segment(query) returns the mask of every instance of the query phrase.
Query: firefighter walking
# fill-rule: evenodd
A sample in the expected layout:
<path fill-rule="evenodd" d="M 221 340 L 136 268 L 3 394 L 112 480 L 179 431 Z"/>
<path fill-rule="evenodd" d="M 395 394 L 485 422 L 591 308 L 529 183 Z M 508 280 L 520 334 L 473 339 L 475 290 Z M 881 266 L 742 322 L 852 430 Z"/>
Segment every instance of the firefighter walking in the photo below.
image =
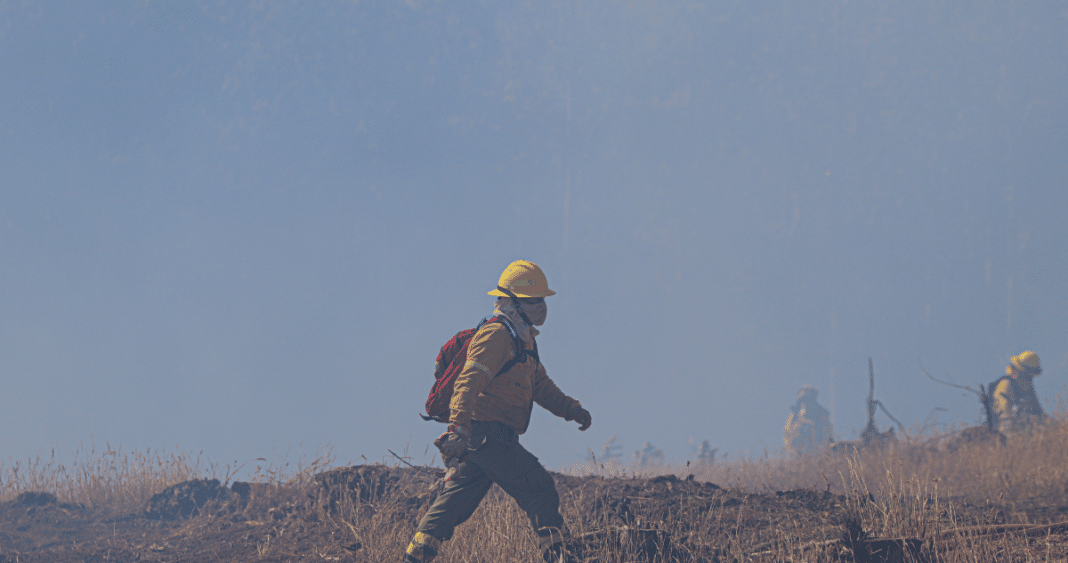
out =
<path fill-rule="evenodd" d="M 404 556 L 404 563 L 428 563 L 439 553 L 443 542 L 452 537 L 455 527 L 469 519 L 494 483 L 515 499 L 532 523 L 543 559 L 548 563 L 565 562 L 564 522 L 559 510 L 559 498 L 553 478 L 537 459 L 519 443 L 519 438 L 528 428 L 532 404 L 536 403 L 555 415 L 578 423 L 583 431 L 590 427 L 593 418 L 580 402 L 564 394 L 549 377 L 537 353 L 536 337 L 547 316 L 546 297 L 554 295 L 540 267 L 530 261 L 518 260 L 507 267 L 500 277 L 497 288 L 488 293 L 497 297 L 494 314 L 502 322 L 486 323 L 472 337 L 467 349 L 467 360 L 454 385 L 447 432 L 435 441 L 446 465 L 453 470 L 441 493 L 421 520 Z M 525 348 L 517 355 L 516 336 Z M 506 371 L 500 372 L 510 361 L 518 358 Z"/>

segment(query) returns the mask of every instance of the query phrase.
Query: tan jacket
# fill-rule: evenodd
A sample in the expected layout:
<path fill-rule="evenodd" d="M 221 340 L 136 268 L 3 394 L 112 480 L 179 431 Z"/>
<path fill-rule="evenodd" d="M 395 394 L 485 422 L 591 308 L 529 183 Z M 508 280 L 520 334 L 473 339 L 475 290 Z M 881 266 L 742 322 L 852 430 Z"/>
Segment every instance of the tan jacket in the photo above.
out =
<path fill-rule="evenodd" d="M 472 420 L 487 422 L 503 422 L 520 434 L 526 431 L 534 401 L 555 415 L 565 418 L 581 403 L 563 393 L 548 376 L 542 364 L 528 356 L 524 362 L 515 364 L 509 371 L 494 377 L 505 363 L 516 356 L 513 341 L 507 327 L 495 322 L 486 325 L 473 336 L 468 348 L 467 362 L 455 383 L 451 403 L 451 423 L 469 427 Z"/>
<path fill-rule="evenodd" d="M 1018 378 L 1004 377 L 998 384 L 993 393 L 993 409 L 998 421 L 1000 432 L 1007 434 L 1027 430 L 1035 423 L 1043 421 L 1044 413 L 1037 396 L 1031 378 Z"/>
<path fill-rule="evenodd" d="M 784 430 L 784 447 L 789 454 L 803 454 L 818 451 L 829 447 L 833 438 L 833 428 L 829 418 L 829 412 L 815 401 L 811 404 L 798 401 L 788 418 Z"/>

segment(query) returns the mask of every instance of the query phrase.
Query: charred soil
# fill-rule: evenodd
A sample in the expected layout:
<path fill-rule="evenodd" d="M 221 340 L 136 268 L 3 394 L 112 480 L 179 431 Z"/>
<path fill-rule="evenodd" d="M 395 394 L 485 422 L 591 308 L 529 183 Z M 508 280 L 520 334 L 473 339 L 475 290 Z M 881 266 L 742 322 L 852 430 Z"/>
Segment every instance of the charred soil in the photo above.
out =
<path fill-rule="evenodd" d="M 1068 519 L 1068 506 L 1052 506 L 1041 502 L 973 505 L 966 503 L 893 507 L 907 500 L 883 500 L 808 489 L 757 494 L 672 475 L 649 478 L 578 477 L 558 474 L 556 480 L 570 528 L 572 554 L 583 561 L 943 561 L 989 553 L 996 560 L 1064 560 L 1068 555 L 1068 526 L 1039 526 Z M 352 562 L 398 560 L 419 518 L 437 495 L 437 476 L 432 469 L 366 465 L 341 468 L 319 473 L 306 485 L 275 486 L 237 482 L 227 487 L 212 479 L 189 480 L 158 492 L 139 512 L 122 514 L 60 502 L 51 493 L 27 492 L 0 506 L 0 562 L 26 562 L 329 561 Z M 444 549 L 440 561 L 462 560 L 449 550 L 466 550 L 466 561 L 500 560 L 492 545 L 517 561 L 536 560 L 526 522 L 507 497 L 494 491 L 477 514 Z M 918 519 L 912 537 L 880 537 L 873 533 L 873 518 L 893 512 Z"/>

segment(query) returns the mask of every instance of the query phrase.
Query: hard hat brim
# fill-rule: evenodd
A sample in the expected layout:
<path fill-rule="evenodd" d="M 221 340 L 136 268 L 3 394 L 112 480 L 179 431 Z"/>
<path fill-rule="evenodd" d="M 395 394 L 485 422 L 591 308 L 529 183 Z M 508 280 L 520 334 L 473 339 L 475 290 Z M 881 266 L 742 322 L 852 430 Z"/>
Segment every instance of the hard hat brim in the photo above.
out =
<path fill-rule="evenodd" d="M 1037 356 L 1034 352 L 1027 351 L 1010 358 L 1010 363 L 1020 372 L 1029 375 L 1039 375 L 1042 371 L 1040 362 Z M 1027 359 L 1033 359 L 1034 366 L 1024 363 L 1025 355 Z"/>
<path fill-rule="evenodd" d="M 523 298 L 529 298 L 548 297 L 557 294 L 554 290 L 549 289 L 542 292 L 531 292 L 515 291 L 514 293 L 516 297 Z M 508 297 L 508 295 L 498 289 L 495 289 L 488 292 L 488 295 L 502 297 Z"/>
<path fill-rule="evenodd" d="M 1042 371 L 1041 367 L 1033 367 L 1025 365 L 1013 358 L 1011 362 L 1012 367 L 1018 372 L 1025 375 L 1041 375 Z"/>

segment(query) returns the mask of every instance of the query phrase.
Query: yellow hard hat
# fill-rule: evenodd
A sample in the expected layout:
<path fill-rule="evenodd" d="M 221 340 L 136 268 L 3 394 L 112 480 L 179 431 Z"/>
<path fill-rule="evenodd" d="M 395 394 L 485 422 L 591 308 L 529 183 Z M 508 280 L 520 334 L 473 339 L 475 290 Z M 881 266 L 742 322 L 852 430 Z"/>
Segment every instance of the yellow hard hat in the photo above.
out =
<path fill-rule="evenodd" d="M 499 278 L 498 288 L 488 292 L 489 295 L 504 297 L 510 296 L 504 290 L 511 291 L 515 297 L 526 298 L 548 297 L 556 294 L 556 292 L 548 288 L 546 277 L 538 265 L 526 260 L 517 260 L 508 265 Z"/>
<path fill-rule="evenodd" d="M 1039 358 L 1035 352 L 1027 350 L 1018 355 L 1011 358 L 1011 364 L 1018 372 L 1029 375 L 1038 375 L 1042 372 Z"/>

